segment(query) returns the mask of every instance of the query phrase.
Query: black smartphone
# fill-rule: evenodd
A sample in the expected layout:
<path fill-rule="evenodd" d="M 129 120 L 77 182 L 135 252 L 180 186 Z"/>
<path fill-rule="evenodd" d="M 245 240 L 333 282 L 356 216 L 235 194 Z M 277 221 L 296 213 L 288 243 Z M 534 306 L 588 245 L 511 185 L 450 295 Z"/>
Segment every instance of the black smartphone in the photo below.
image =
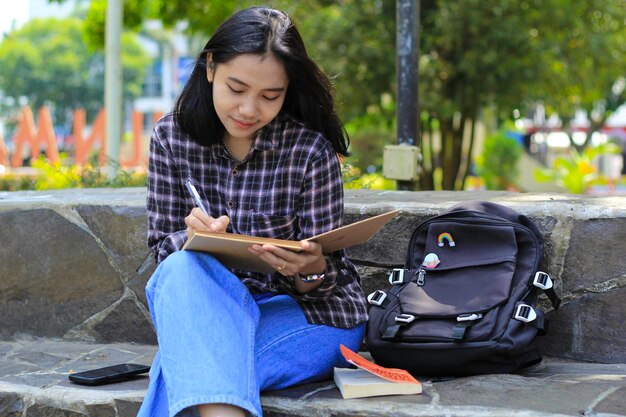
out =
<path fill-rule="evenodd" d="M 135 364 L 121 364 L 117 365 L 69 374 L 69 380 L 75 383 L 85 385 L 99 385 L 123 381 L 124 380 L 130 379 L 134 376 L 144 373 L 149 372 L 150 366 Z"/>

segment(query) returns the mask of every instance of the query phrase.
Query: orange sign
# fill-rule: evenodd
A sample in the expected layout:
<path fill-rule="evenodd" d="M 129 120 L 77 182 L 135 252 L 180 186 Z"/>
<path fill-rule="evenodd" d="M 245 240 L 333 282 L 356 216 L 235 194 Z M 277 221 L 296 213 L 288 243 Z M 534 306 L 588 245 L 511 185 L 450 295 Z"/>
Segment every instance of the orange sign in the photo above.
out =
<path fill-rule="evenodd" d="M 53 163 L 59 162 L 59 153 L 51 115 L 49 109 L 45 106 L 41 107 L 38 112 L 36 125 L 32 110 L 26 106 L 21 109 L 15 134 L 12 139 L 14 147 L 12 158 L 1 135 L 0 138 L 0 164 L 17 168 L 22 166 L 25 154 L 29 153 L 32 160 L 36 159 L 44 148 L 47 160 Z M 76 109 L 73 114 L 73 125 L 72 134 L 74 142 L 74 162 L 78 165 L 84 165 L 93 151 L 98 150 L 99 164 L 104 165 L 106 161 L 105 152 L 106 145 L 105 126 L 105 109 L 101 110 L 96 117 L 88 134 L 86 132 L 86 114 L 84 109 Z M 147 165 L 147 159 L 145 155 L 147 148 L 143 142 L 144 113 L 133 111 L 131 115 L 132 133 L 132 143 L 128 152 L 129 158 L 122 159 L 119 164 L 123 167 L 134 167 Z M 154 124 L 161 117 L 162 113 L 158 112 L 153 114 Z"/>
<path fill-rule="evenodd" d="M 14 153 L 10 164 L 14 167 L 21 167 L 23 163 L 23 154 L 26 146 L 30 146 L 31 159 L 35 159 L 39 156 L 42 145 L 45 145 L 47 159 L 54 163 L 59 162 L 59 157 L 56 138 L 49 109 L 45 105 L 38 111 L 38 122 L 36 128 L 32 111 L 29 107 L 23 107 L 20 113 L 16 134 L 13 138 L 14 148 Z"/>

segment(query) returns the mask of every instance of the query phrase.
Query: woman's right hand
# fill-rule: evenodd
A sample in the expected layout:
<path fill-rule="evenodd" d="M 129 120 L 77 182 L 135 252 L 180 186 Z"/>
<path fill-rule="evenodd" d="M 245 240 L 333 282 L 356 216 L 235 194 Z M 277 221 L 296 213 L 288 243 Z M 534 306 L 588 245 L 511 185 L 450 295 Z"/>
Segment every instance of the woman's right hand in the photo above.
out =
<path fill-rule="evenodd" d="M 190 238 L 195 231 L 199 231 L 201 230 L 215 232 L 225 232 L 230 220 L 228 216 L 224 215 L 216 219 L 206 214 L 199 208 L 195 207 L 185 219 L 187 237 Z"/>

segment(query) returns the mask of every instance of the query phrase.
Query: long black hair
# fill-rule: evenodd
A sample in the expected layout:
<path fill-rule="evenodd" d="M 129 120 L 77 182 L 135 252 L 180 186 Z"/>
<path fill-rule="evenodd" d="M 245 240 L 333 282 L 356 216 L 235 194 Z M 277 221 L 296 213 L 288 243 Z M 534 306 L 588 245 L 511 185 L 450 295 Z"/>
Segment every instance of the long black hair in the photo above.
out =
<path fill-rule="evenodd" d="M 309 57 L 302 39 L 297 29 L 285 12 L 265 7 L 252 7 L 237 12 L 221 24 L 196 59 L 193 70 L 174 107 L 175 123 L 194 140 L 204 146 L 221 142 L 225 129 L 218 117 L 213 104 L 212 93 L 212 85 L 207 80 L 207 55 L 211 54 L 214 65 L 227 62 L 240 54 L 251 54 L 264 55 L 270 53 L 284 64 L 289 82 L 284 103 L 281 110 L 303 123 L 309 128 L 319 132 L 332 143 L 335 153 L 348 156 L 349 137 L 338 116 L 334 104 L 333 97 L 334 89 L 329 79 Z"/>

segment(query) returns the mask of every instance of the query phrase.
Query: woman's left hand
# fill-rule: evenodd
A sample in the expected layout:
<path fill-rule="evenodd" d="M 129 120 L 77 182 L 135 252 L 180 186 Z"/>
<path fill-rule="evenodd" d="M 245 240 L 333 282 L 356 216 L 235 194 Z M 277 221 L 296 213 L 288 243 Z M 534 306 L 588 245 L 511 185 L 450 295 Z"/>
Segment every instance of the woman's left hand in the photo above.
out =
<path fill-rule="evenodd" d="M 326 260 L 323 255 L 321 245 L 314 242 L 306 241 L 301 241 L 302 251 L 298 252 L 285 249 L 272 245 L 254 245 L 249 248 L 249 251 L 257 255 L 264 261 L 275 268 L 278 272 L 284 276 L 306 275 L 315 274 L 322 274 L 326 268 Z"/>

